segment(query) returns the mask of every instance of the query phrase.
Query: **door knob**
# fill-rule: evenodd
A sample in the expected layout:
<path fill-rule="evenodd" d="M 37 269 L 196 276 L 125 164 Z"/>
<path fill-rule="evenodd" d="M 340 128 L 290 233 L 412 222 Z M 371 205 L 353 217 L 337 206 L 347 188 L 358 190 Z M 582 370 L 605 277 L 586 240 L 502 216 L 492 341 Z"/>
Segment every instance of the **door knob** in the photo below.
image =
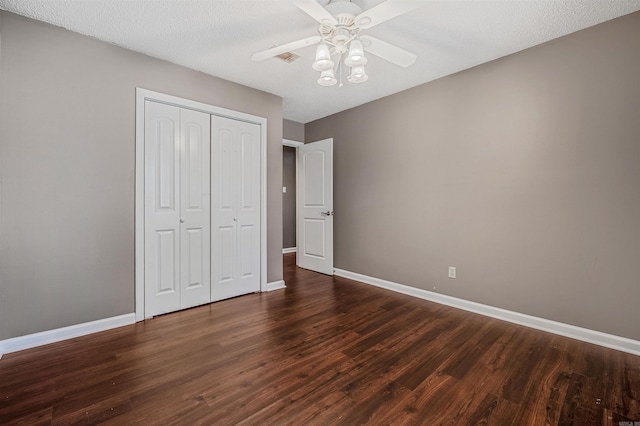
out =
<path fill-rule="evenodd" d="M 333 216 L 334 214 L 334 212 L 332 211 L 328 211 L 324 212 L 321 212 L 322 215 L 329 216 Z"/>
<path fill-rule="evenodd" d="M 180 219 L 180 223 L 184 223 L 186 221 L 184 219 Z"/>

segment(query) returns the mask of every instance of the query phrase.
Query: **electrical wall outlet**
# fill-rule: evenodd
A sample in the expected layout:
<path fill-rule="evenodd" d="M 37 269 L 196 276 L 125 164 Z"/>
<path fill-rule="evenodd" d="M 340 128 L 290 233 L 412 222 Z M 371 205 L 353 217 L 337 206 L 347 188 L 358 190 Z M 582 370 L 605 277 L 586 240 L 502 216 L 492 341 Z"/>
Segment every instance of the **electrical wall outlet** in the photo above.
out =
<path fill-rule="evenodd" d="M 449 266 L 448 273 L 448 277 L 451 278 L 455 279 L 456 277 L 456 267 Z"/>
<path fill-rule="evenodd" d="M 288 192 L 287 191 L 286 187 L 284 186 L 283 185 L 282 192 L 284 193 Z"/>

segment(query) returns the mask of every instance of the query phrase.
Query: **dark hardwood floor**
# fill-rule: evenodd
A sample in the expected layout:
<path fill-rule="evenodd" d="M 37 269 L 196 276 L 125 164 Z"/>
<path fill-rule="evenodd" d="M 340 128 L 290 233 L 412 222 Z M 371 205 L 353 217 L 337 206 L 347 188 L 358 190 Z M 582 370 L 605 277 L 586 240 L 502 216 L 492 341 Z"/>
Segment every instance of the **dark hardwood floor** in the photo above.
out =
<path fill-rule="evenodd" d="M 640 421 L 640 357 L 611 350 L 409 297 L 341 278 L 326 276 L 295 268 L 294 254 L 285 256 L 286 290 L 245 296 L 151 319 L 137 324 L 6 355 L 0 361 L 0 424 L 155 424 L 356 425 L 360 424 L 465 425 L 617 425 L 622 421 Z"/>

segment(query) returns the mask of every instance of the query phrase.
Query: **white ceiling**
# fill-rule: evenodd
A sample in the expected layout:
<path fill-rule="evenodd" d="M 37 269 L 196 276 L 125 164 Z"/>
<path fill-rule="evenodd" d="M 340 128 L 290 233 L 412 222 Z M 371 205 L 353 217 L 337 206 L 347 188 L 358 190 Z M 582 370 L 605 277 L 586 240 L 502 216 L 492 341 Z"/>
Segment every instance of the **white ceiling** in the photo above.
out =
<path fill-rule="evenodd" d="M 345 82 L 343 87 L 322 87 L 317 84 L 318 73 L 311 69 L 315 48 L 309 47 L 297 51 L 303 58 L 289 64 L 275 58 L 257 63 L 249 59 L 253 53 L 278 45 L 317 34 L 316 22 L 287 0 L 0 0 L 0 8 L 12 12 L 59 26 L 146 54 L 283 97 L 284 118 L 305 123 L 495 59 L 620 16 L 640 10 L 640 0 L 423 0 L 421 9 L 362 32 L 396 45 L 419 55 L 415 65 L 405 70 L 369 54 L 368 81 L 358 85 Z M 366 10 L 384 0 L 351 0 L 358 3 Z"/>

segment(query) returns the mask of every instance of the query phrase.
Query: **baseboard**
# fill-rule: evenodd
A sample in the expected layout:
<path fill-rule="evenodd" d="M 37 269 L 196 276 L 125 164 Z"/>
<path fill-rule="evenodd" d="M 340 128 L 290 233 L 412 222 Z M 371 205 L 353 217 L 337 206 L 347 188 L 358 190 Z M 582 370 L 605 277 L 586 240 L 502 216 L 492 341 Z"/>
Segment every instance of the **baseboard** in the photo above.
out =
<path fill-rule="evenodd" d="M 135 323 L 135 313 L 122 315 L 98 320 L 65 327 L 12 338 L 0 341 L 0 357 L 4 354 L 18 351 L 56 342 L 81 336 L 123 326 Z"/>
<path fill-rule="evenodd" d="M 276 281 L 269 283 L 267 283 L 266 291 L 268 292 L 280 289 L 286 288 L 284 280 L 278 280 L 280 281 Z"/>
<path fill-rule="evenodd" d="M 283 254 L 292 253 L 298 252 L 297 251 L 297 247 L 293 247 L 289 248 L 285 248 L 282 250 Z"/>
<path fill-rule="evenodd" d="M 338 276 L 383 288 L 400 293 L 483 315 L 540 330 L 594 344 L 640 356 L 640 341 L 550 320 L 466 300 L 392 282 L 336 268 L 333 273 Z"/>

